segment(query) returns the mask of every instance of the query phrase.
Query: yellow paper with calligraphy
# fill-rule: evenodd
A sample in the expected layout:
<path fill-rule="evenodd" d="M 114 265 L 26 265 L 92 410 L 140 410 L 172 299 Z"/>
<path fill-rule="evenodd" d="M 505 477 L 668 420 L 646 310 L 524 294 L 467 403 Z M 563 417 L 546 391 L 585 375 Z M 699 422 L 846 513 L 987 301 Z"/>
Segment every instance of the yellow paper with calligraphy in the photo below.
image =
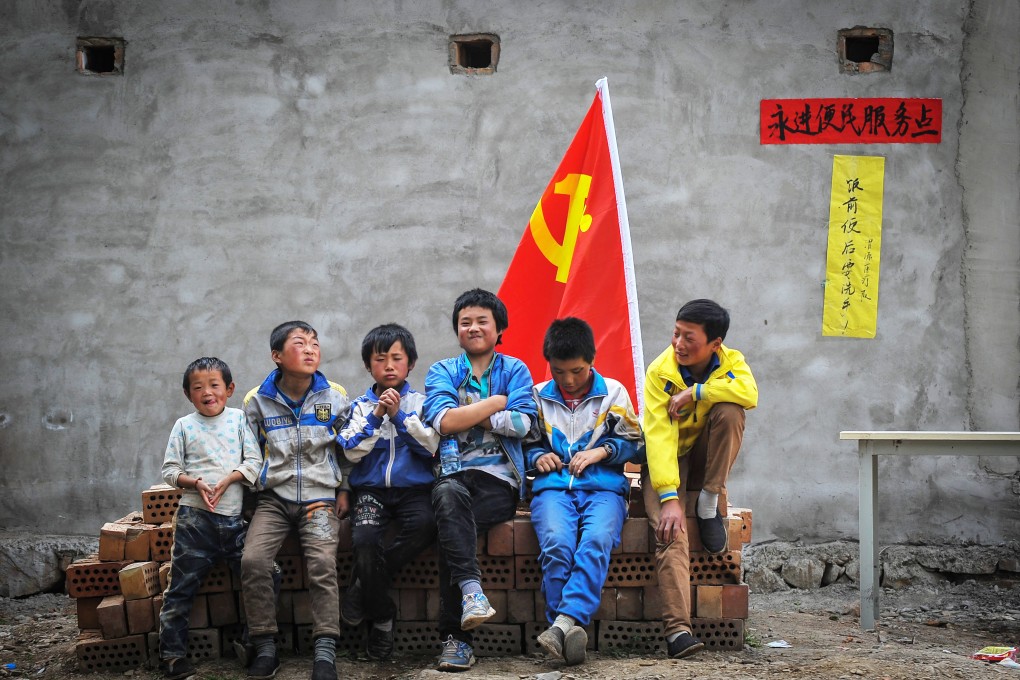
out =
<path fill-rule="evenodd" d="M 822 331 L 824 336 L 875 338 L 877 319 L 885 157 L 849 156 L 836 155 L 833 164 Z"/>

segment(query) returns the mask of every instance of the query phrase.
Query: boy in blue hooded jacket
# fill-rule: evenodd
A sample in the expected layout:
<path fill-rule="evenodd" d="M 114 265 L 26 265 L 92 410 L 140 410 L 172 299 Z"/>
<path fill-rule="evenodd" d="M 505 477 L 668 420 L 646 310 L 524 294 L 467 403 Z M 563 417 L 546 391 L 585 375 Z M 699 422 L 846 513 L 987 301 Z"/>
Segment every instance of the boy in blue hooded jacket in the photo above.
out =
<path fill-rule="evenodd" d="M 507 307 L 490 291 L 475 289 L 463 293 L 455 302 L 452 320 L 463 354 L 434 363 L 426 377 L 425 422 L 442 435 L 440 474 L 431 494 L 438 528 L 440 590 L 439 633 L 444 645 L 437 667 L 444 671 L 465 671 L 474 664 L 471 630 L 496 614 L 481 588 L 481 575 L 476 554 L 477 534 L 513 517 L 525 487 L 522 440 L 529 432 L 536 412 L 530 374 L 524 362 L 494 351 L 508 325 Z"/>
<path fill-rule="evenodd" d="M 611 551 L 618 545 L 627 508 L 629 482 L 624 473 L 625 462 L 644 462 L 642 432 L 625 386 L 614 379 L 603 377 L 591 366 L 596 354 L 592 328 L 583 320 L 571 317 L 552 322 L 546 334 L 542 350 L 554 379 L 533 387 L 538 409 L 538 434 L 529 435 L 526 455 L 530 467 L 536 471 L 531 504 L 532 520 L 540 546 L 539 560 L 549 628 L 538 636 L 537 642 L 547 652 L 571 665 L 584 662 L 587 639 L 585 628 L 600 605 L 600 596 L 608 571 Z"/>

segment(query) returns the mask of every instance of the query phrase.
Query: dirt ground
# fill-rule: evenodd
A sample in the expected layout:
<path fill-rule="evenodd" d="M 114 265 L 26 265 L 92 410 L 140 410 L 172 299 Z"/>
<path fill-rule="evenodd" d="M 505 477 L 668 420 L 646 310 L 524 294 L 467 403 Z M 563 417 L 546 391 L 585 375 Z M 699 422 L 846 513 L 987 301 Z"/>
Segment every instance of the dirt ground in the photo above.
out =
<path fill-rule="evenodd" d="M 969 659 L 969 655 L 986 645 L 1020 645 L 1020 581 L 969 581 L 953 586 L 917 586 L 899 591 L 882 592 L 882 617 L 876 632 L 861 632 L 858 617 L 858 590 L 840 584 L 813 591 L 798 590 L 753 596 L 743 652 L 704 652 L 686 660 L 593 653 L 585 665 L 566 668 L 557 662 L 528 657 L 484 658 L 460 677 L 526 679 L 549 673 L 540 680 L 578 680 L 589 678 L 831 678 L 853 680 L 860 678 L 1014 678 L 1020 680 L 1020 671 Z M 59 678 L 76 676 L 98 680 L 159 678 L 158 672 L 142 669 L 125 673 L 78 675 L 74 651 L 77 627 L 72 600 L 60 595 L 38 595 L 23 599 L 0 599 L 0 677 Z M 338 659 L 339 678 L 397 680 L 446 678 L 450 675 L 433 671 L 430 657 L 400 657 L 389 663 Z M 233 659 L 201 664 L 198 677 L 205 680 L 241 680 L 244 676 Z M 280 680 L 302 680 L 310 676 L 310 657 L 284 657 Z M 788 641 L 790 648 L 769 648 L 768 642 Z M 14 670 L 3 670 L 3 664 L 15 664 Z"/>

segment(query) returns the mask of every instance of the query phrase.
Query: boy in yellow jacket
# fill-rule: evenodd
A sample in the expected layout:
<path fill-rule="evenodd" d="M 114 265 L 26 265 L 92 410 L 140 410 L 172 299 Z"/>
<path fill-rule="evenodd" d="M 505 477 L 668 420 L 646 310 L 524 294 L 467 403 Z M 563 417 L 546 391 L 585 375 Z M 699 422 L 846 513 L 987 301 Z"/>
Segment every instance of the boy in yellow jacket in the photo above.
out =
<path fill-rule="evenodd" d="M 697 506 L 697 522 L 702 543 L 708 553 L 721 553 L 727 546 L 725 523 L 717 508 L 719 494 L 726 488 L 726 479 L 741 447 L 746 410 L 757 406 L 758 388 L 742 354 L 721 344 L 729 328 L 729 313 L 714 301 L 701 299 L 687 302 L 678 313 L 671 346 L 653 361 L 646 373 L 643 422 L 648 466 L 643 485 L 646 509 L 657 540 L 656 557 L 668 654 L 672 659 L 690 656 L 705 646 L 692 635 L 690 615 L 689 554 L 684 502 L 685 490 L 700 490 Z"/>

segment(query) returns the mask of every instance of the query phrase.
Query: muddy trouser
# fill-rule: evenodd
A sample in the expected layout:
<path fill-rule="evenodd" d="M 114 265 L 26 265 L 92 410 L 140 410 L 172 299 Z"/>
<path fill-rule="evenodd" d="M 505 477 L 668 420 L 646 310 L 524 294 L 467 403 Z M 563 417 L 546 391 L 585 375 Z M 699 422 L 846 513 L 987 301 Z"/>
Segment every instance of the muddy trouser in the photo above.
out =
<path fill-rule="evenodd" d="M 511 485 L 481 470 L 463 470 L 450 477 L 441 478 L 432 489 L 432 501 L 438 527 L 440 594 L 440 615 L 438 625 L 441 641 L 451 635 L 456 639 L 471 644 L 473 640 L 471 632 L 460 630 L 460 619 L 462 610 L 460 583 L 466 580 L 482 580 L 476 553 L 478 534 L 513 517 L 516 511 L 519 492 Z"/>
<path fill-rule="evenodd" d="M 689 453 L 679 459 L 681 484 L 678 492 L 681 504 L 686 502 L 685 492 L 705 489 L 713 493 L 725 491 L 728 474 L 738 454 L 744 430 L 745 414 L 743 407 L 729 403 L 715 404 L 707 417 L 708 421 Z M 662 604 L 664 632 L 667 636 L 680 631 L 692 632 L 690 609 L 690 553 L 687 533 L 683 532 L 671 543 L 656 542 L 656 561 L 660 596 Z M 641 485 L 649 523 L 654 531 L 657 527 L 660 514 L 660 502 L 648 479 L 648 470 L 644 468 Z"/>
<path fill-rule="evenodd" d="M 436 528 L 431 501 L 431 485 L 405 488 L 381 488 L 363 487 L 355 490 L 356 500 L 352 518 L 352 537 L 354 553 L 353 576 L 360 581 L 365 615 L 371 621 L 383 622 L 393 619 L 396 613 L 396 605 L 388 594 L 393 575 L 435 541 Z M 396 532 L 388 546 L 384 541 L 395 522 Z"/>
<path fill-rule="evenodd" d="M 339 522 L 333 501 L 319 501 L 306 504 L 289 502 L 270 492 L 261 492 L 259 496 L 255 513 L 249 528 L 241 564 L 242 578 L 242 596 L 251 638 L 277 634 L 276 606 L 273 587 L 274 558 L 290 531 L 296 527 L 301 542 L 303 558 L 308 576 L 308 588 L 312 604 L 313 638 L 326 636 L 338 639 L 340 635 L 339 620 L 339 595 L 337 573 L 337 556 Z"/>
<path fill-rule="evenodd" d="M 241 557 L 245 539 L 246 524 L 240 515 L 227 516 L 188 506 L 180 506 L 174 518 L 174 536 L 172 558 L 168 586 L 165 592 L 159 621 L 160 659 L 183 658 L 187 655 L 189 620 L 194 598 L 205 577 L 218 562 L 225 561 L 235 574 L 239 574 Z"/>

